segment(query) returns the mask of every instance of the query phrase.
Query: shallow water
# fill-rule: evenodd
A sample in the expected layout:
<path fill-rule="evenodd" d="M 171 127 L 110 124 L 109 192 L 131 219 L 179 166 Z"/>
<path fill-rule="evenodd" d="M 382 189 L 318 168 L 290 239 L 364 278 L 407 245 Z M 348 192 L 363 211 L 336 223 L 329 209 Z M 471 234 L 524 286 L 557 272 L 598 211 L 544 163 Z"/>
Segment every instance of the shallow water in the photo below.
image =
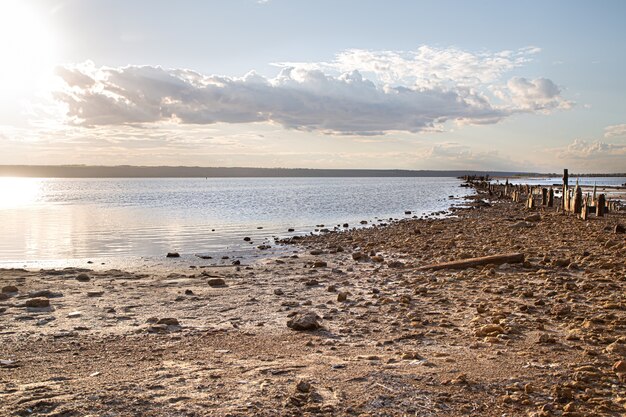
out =
<path fill-rule="evenodd" d="M 404 214 L 406 209 L 419 216 L 447 209 L 454 202 L 449 196 L 462 197 L 473 191 L 459 187 L 460 182 L 453 178 L 318 178 L 106 179 L 57 179 L 1 178 L 0 183 L 0 223 L 3 227 L 0 243 L 0 261 L 27 261 L 135 256 L 162 256 L 169 251 L 177 251 L 183 254 L 221 254 L 255 250 L 262 243 L 273 244 L 273 238 L 313 232 L 320 223 L 329 228 L 346 223 L 356 227 L 362 219 L 375 224 L 380 219 L 412 217 Z M 248 235 L 253 243 L 242 241 Z"/>

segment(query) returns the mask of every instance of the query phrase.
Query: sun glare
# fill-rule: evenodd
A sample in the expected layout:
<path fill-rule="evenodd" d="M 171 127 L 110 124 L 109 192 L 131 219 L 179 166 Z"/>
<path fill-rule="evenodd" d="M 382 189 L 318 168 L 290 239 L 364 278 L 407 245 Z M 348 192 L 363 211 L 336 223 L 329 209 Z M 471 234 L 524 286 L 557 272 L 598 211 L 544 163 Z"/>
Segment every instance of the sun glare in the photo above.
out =
<path fill-rule="evenodd" d="M 44 86 L 51 74 L 54 65 L 55 47 L 54 38 L 41 10 L 37 10 L 23 0 L 2 0 L 0 5 L 0 89 L 4 96 L 17 96 L 25 91 L 32 91 Z"/>
<path fill-rule="evenodd" d="M 19 178 L 5 177 L 0 179 L 0 210 L 5 209 L 9 209 L 23 207 L 37 202 L 41 194 L 42 180 L 35 178 Z"/>

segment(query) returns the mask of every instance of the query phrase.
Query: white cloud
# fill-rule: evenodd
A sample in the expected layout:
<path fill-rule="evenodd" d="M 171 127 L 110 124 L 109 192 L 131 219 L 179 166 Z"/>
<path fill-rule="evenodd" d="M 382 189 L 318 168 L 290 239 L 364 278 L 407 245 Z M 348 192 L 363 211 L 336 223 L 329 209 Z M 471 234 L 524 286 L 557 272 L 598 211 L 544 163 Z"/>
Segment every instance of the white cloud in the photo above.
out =
<path fill-rule="evenodd" d="M 605 138 L 618 137 L 626 137 L 626 124 L 617 124 L 619 125 L 615 125 L 607 126 L 604 131 L 605 131 L 604 136 Z"/>
<path fill-rule="evenodd" d="M 587 159 L 585 160 L 604 158 L 624 158 L 624 162 L 626 165 L 626 144 L 615 144 L 603 142 L 599 140 L 592 141 L 588 141 L 581 139 L 576 139 L 566 147 L 560 150 L 557 156 L 563 159 Z"/>
<path fill-rule="evenodd" d="M 551 79 L 541 78 L 531 80 L 521 77 L 514 77 L 507 82 L 508 92 L 512 102 L 519 110 L 539 111 L 546 111 L 557 108 L 568 109 L 573 103 L 562 98 L 560 89 Z M 501 92 L 500 98 L 504 98 L 507 94 L 507 92 Z"/>
<path fill-rule="evenodd" d="M 110 125 L 135 125 L 165 121 L 183 124 L 195 124 L 271 122 L 289 129 L 347 135 L 375 135 L 393 131 L 420 132 L 442 130 L 442 125 L 449 121 L 461 124 L 480 124 L 495 123 L 515 113 L 566 108 L 569 103 L 561 97 L 560 90 L 551 80 L 540 78 L 530 81 L 523 78 L 514 78 L 497 90 L 498 94 L 492 94 L 489 87 L 500 79 L 504 73 L 527 62 L 537 50 L 532 48 L 494 53 L 471 53 L 452 48 L 437 49 L 424 46 L 411 53 L 353 50 L 339 54 L 333 63 L 285 65 L 274 79 L 251 72 L 242 78 L 204 74 L 184 69 L 166 69 L 148 66 L 96 67 L 91 63 L 60 67 L 56 72 L 65 82 L 65 87 L 56 91 L 55 96 L 67 108 L 67 120 L 70 124 L 87 126 Z M 496 104 L 496 97 L 505 102 Z"/>
<path fill-rule="evenodd" d="M 337 54 L 332 62 L 309 63 L 305 62 L 285 62 L 273 64 L 282 67 L 290 67 L 308 70 L 318 69 L 326 72 L 345 73 L 357 70 L 367 76 L 385 83 L 405 85 L 423 88 L 461 86 L 479 86 L 497 81 L 503 74 L 527 63 L 532 60 L 532 56 L 541 50 L 534 47 L 523 48 L 516 51 L 483 52 L 471 52 L 452 47 L 446 48 L 436 48 L 428 46 L 422 46 L 413 51 L 373 51 L 358 49 L 351 49 Z"/>

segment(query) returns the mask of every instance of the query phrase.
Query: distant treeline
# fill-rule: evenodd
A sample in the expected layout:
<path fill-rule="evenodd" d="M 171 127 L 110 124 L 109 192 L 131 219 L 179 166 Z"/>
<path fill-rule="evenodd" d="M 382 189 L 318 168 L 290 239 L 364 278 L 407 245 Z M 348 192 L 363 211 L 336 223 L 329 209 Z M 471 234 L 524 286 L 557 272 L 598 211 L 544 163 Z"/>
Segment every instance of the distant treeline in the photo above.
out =
<path fill-rule="evenodd" d="M 489 171 L 455 170 L 404 170 L 382 169 L 309 169 L 230 167 L 142 166 L 95 166 L 73 165 L 0 165 L 0 176 L 56 178 L 125 178 L 210 177 L 214 178 L 233 177 L 237 178 L 250 177 L 461 177 L 467 175 L 488 175 L 492 177 L 549 176 L 559 176 L 554 173 L 536 173 Z M 626 174 L 582 174 L 577 176 L 623 176 Z"/>
<path fill-rule="evenodd" d="M 56 178 L 147 178 L 170 177 L 302 177 L 459 177 L 467 175 L 513 176 L 526 175 L 543 175 L 537 173 L 455 170 L 407 170 L 363 169 L 311 169 L 297 168 L 293 169 L 281 168 L 214 167 L 158 166 L 94 166 L 72 165 L 0 165 L 0 176 Z"/>

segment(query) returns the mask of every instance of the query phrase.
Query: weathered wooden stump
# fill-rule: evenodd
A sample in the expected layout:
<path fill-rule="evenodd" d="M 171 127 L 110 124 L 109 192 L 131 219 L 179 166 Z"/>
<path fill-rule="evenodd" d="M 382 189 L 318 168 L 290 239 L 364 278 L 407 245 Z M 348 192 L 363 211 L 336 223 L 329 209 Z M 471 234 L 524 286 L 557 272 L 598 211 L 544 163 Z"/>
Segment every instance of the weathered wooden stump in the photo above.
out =
<path fill-rule="evenodd" d="M 583 199 L 581 211 L 580 216 L 582 220 L 587 220 L 588 218 L 588 209 L 589 211 L 588 204 L 589 197 L 587 194 Z"/>
<path fill-rule="evenodd" d="M 596 216 L 598 217 L 602 217 L 604 216 L 605 206 L 605 196 L 604 194 L 600 194 L 597 199 L 596 206 Z"/>
<path fill-rule="evenodd" d="M 554 191 L 552 187 L 550 187 L 548 197 L 548 207 L 553 207 L 554 205 Z"/>

